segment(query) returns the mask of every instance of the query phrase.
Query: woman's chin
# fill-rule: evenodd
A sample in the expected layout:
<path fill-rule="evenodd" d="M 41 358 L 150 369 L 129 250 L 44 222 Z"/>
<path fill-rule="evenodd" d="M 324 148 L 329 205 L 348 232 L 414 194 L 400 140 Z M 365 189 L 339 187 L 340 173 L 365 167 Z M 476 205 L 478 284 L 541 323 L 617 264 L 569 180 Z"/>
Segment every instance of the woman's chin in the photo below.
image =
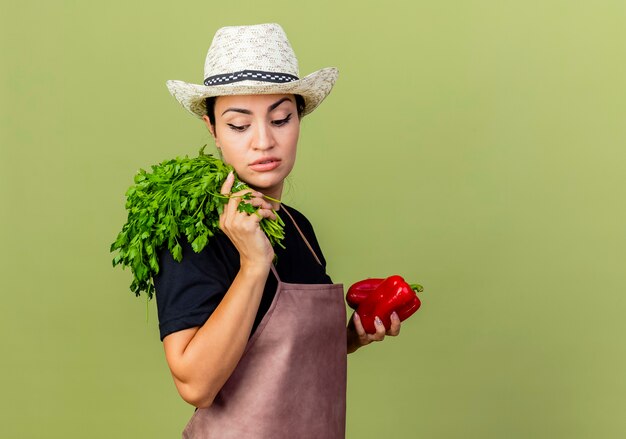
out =
<path fill-rule="evenodd" d="M 272 195 L 267 191 L 275 193 L 282 191 L 283 183 L 287 175 L 284 175 L 284 172 L 275 172 L 264 172 L 263 173 L 257 172 L 250 173 L 242 176 L 245 182 L 251 187 L 267 195 Z"/>

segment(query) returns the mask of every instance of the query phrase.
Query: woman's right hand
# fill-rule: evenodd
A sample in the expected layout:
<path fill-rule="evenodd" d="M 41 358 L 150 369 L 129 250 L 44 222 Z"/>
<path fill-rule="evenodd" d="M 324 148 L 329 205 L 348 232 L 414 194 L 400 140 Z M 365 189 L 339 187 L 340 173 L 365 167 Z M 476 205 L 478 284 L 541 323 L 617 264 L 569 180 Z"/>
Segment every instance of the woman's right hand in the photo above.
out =
<path fill-rule="evenodd" d="M 222 195 L 231 196 L 220 217 L 220 228 L 226 234 L 236 247 L 240 255 L 241 268 L 255 268 L 268 269 L 274 256 L 274 251 L 267 237 L 261 228 L 259 223 L 264 218 L 277 219 L 271 204 L 263 198 L 263 194 L 249 189 L 230 194 L 235 178 L 232 171 L 226 179 L 220 191 Z M 253 198 L 245 201 L 258 208 L 256 215 L 238 211 L 238 205 L 242 200 L 242 196 L 247 193 L 251 193 Z"/>

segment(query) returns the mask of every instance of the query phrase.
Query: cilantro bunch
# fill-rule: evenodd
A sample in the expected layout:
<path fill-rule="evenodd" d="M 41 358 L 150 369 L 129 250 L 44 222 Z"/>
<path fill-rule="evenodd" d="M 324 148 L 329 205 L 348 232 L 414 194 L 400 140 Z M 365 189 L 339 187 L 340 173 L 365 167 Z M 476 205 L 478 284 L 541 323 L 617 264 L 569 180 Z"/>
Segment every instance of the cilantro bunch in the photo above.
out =
<path fill-rule="evenodd" d="M 219 229 L 219 217 L 230 197 L 219 193 L 228 174 L 233 168 L 210 154 L 204 154 L 204 146 L 195 158 L 184 157 L 164 161 L 151 167 L 152 173 L 141 169 L 135 177 L 134 184 L 126 191 L 128 218 L 110 249 L 117 252 L 113 259 L 113 266 L 130 267 L 134 277 L 129 289 L 138 297 L 142 291 L 146 292 L 148 300 L 152 298 L 154 291 L 152 277 L 159 273 L 158 250 L 165 245 L 177 262 L 182 260 L 181 236 L 185 236 L 195 252 L 200 252 Z M 259 224 L 272 245 L 281 245 L 284 237 L 283 222 L 278 216 L 276 220 L 263 218 Z M 238 211 L 256 215 L 258 208 L 247 202 L 252 197 L 249 193 L 242 196 Z M 236 177 L 232 191 L 236 192 L 250 188 Z"/>

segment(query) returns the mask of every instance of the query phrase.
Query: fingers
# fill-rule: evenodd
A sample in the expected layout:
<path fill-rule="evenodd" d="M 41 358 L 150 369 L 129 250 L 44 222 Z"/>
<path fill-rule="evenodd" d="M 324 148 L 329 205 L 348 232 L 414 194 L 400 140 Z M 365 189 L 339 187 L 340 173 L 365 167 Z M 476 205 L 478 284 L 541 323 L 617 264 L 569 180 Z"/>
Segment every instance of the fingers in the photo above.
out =
<path fill-rule="evenodd" d="M 376 316 L 374 320 L 374 325 L 376 330 L 375 334 L 371 335 L 373 341 L 380 341 L 384 340 L 384 339 L 386 332 L 384 325 L 378 316 Z"/>
<path fill-rule="evenodd" d="M 264 218 L 271 219 L 277 219 L 270 203 L 264 199 L 261 193 L 249 188 L 232 193 L 233 187 L 240 187 L 233 184 L 236 180 L 233 171 L 227 175 L 220 190 L 224 202 L 223 209 L 219 217 L 219 227 L 235 246 L 240 255 L 241 265 L 269 266 L 274 256 L 274 251 L 268 238 L 263 231 L 263 226 L 259 224 Z"/>
<path fill-rule="evenodd" d="M 243 203 L 250 205 L 256 208 L 254 212 L 255 216 L 250 214 L 253 213 L 248 210 L 246 211 L 247 215 L 253 216 L 255 221 L 259 222 L 264 218 L 274 220 L 276 219 L 276 215 L 271 204 L 267 201 L 263 199 L 261 193 L 249 190 L 236 193 L 230 197 L 239 198 L 239 202 L 233 205 L 238 209 L 240 204 Z"/>
<path fill-rule="evenodd" d="M 234 184 L 235 178 L 233 173 L 229 173 L 220 190 L 221 194 L 228 199 L 219 218 L 220 229 L 226 234 L 237 247 L 240 252 L 245 251 L 242 246 L 244 242 L 249 241 L 254 236 L 261 232 L 259 224 L 264 218 L 274 220 L 277 218 L 271 204 L 263 198 L 263 194 L 251 189 L 246 189 L 232 193 L 230 192 Z M 243 202 L 248 206 L 240 206 Z"/>
<path fill-rule="evenodd" d="M 238 206 L 241 201 L 241 198 L 232 196 L 230 193 L 234 179 L 234 175 L 229 174 L 221 189 L 221 193 L 229 198 L 227 202 L 224 207 L 223 212 L 220 216 L 220 228 L 224 231 L 226 225 L 231 223 L 234 217 L 238 210 Z"/>
<path fill-rule="evenodd" d="M 386 335 L 395 336 L 399 335 L 401 322 L 399 317 L 396 312 L 393 312 L 390 317 L 391 324 L 389 330 L 386 330 L 385 327 L 380 318 L 376 316 L 374 320 L 375 333 L 371 334 L 367 333 L 364 328 L 361 320 L 359 314 L 355 311 L 348 325 L 348 352 L 351 353 L 363 346 L 367 345 L 375 341 L 383 341 Z"/>
<path fill-rule="evenodd" d="M 354 312 L 353 319 L 354 327 L 359 338 L 359 341 L 362 346 L 366 345 L 374 341 L 382 341 L 385 336 L 385 328 L 383 324 L 377 316 L 375 319 L 375 323 L 376 333 L 372 334 L 368 334 L 363 327 L 360 317 L 357 312 Z"/>
<path fill-rule="evenodd" d="M 360 317 L 356 311 L 355 311 L 351 320 L 351 325 L 348 326 L 350 331 L 352 326 L 358 338 L 358 346 L 364 346 L 375 341 L 383 341 L 386 335 L 393 336 L 397 336 L 400 332 L 401 322 L 399 317 L 396 312 L 393 312 L 390 317 L 391 322 L 390 329 L 387 330 L 379 317 L 375 317 L 374 324 L 376 332 L 372 334 L 368 334 L 365 330 L 361 321 Z"/>
<path fill-rule="evenodd" d="M 256 207 L 259 209 L 258 212 L 262 217 L 268 218 L 274 220 L 276 219 L 276 215 L 273 208 L 272 204 L 263 198 L 263 194 L 259 192 L 251 192 L 253 198 L 245 201 Z"/>
<path fill-rule="evenodd" d="M 396 336 L 399 335 L 400 331 L 401 323 L 400 319 L 396 312 L 394 311 L 391 315 L 390 317 L 391 321 L 391 325 L 390 329 L 386 331 L 386 335 L 392 336 Z"/>
<path fill-rule="evenodd" d="M 229 216 L 239 212 L 239 204 L 242 202 L 249 204 L 257 208 L 256 217 L 256 221 L 258 222 L 263 218 L 275 220 L 276 216 L 271 203 L 265 199 L 262 193 L 248 189 L 232 193 L 231 192 L 235 179 L 233 172 L 229 173 L 220 190 L 220 194 L 227 196 L 229 199 L 224 208 L 225 213 Z M 249 193 L 251 197 L 245 197 Z"/>
<path fill-rule="evenodd" d="M 360 317 L 357 312 L 354 312 L 353 318 L 354 328 L 357 334 L 359 346 L 364 346 L 374 341 L 370 337 L 366 332 L 361 322 Z"/>
<path fill-rule="evenodd" d="M 229 195 L 231 191 L 235 179 L 233 171 L 231 171 L 228 175 L 221 188 L 220 193 L 223 195 Z"/>
<path fill-rule="evenodd" d="M 355 329 L 360 339 L 361 338 L 367 338 L 367 335 L 363 327 L 361 322 L 360 317 L 357 312 L 354 312 L 353 317 L 353 321 Z"/>
<path fill-rule="evenodd" d="M 227 204 L 230 209 L 236 208 L 244 195 L 250 193 L 253 198 L 244 201 L 258 208 L 270 211 L 270 213 L 261 214 L 263 216 L 275 219 L 275 217 L 271 203 L 265 199 L 263 193 L 249 189 L 244 190 L 231 194 L 231 192 L 235 179 L 234 173 L 232 170 L 227 176 L 220 190 L 221 195 L 227 196 L 230 198 Z"/>

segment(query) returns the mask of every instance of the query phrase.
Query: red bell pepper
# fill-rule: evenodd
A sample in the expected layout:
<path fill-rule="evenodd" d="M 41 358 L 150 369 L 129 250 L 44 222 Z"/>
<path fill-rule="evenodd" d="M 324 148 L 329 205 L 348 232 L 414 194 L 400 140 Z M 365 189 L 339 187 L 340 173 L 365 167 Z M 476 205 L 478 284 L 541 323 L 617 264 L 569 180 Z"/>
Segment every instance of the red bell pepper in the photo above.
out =
<path fill-rule="evenodd" d="M 391 326 L 391 314 L 395 311 L 402 322 L 419 309 L 421 303 L 415 292 L 424 291 L 421 285 L 406 283 L 401 276 L 395 275 L 385 279 L 379 278 L 370 278 L 357 282 L 350 287 L 346 296 L 346 301 L 350 307 L 357 310 L 363 326 L 367 333 L 376 333 L 374 322 L 375 316 L 379 317 L 388 330 Z"/>
<path fill-rule="evenodd" d="M 386 279 L 382 278 L 368 278 L 355 283 L 350 287 L 346 296 L 346 300 L 348 304 L 351 308 L 356 309 L 360 303 L 364 301 L 369 295 L 373 291 Z"/>

